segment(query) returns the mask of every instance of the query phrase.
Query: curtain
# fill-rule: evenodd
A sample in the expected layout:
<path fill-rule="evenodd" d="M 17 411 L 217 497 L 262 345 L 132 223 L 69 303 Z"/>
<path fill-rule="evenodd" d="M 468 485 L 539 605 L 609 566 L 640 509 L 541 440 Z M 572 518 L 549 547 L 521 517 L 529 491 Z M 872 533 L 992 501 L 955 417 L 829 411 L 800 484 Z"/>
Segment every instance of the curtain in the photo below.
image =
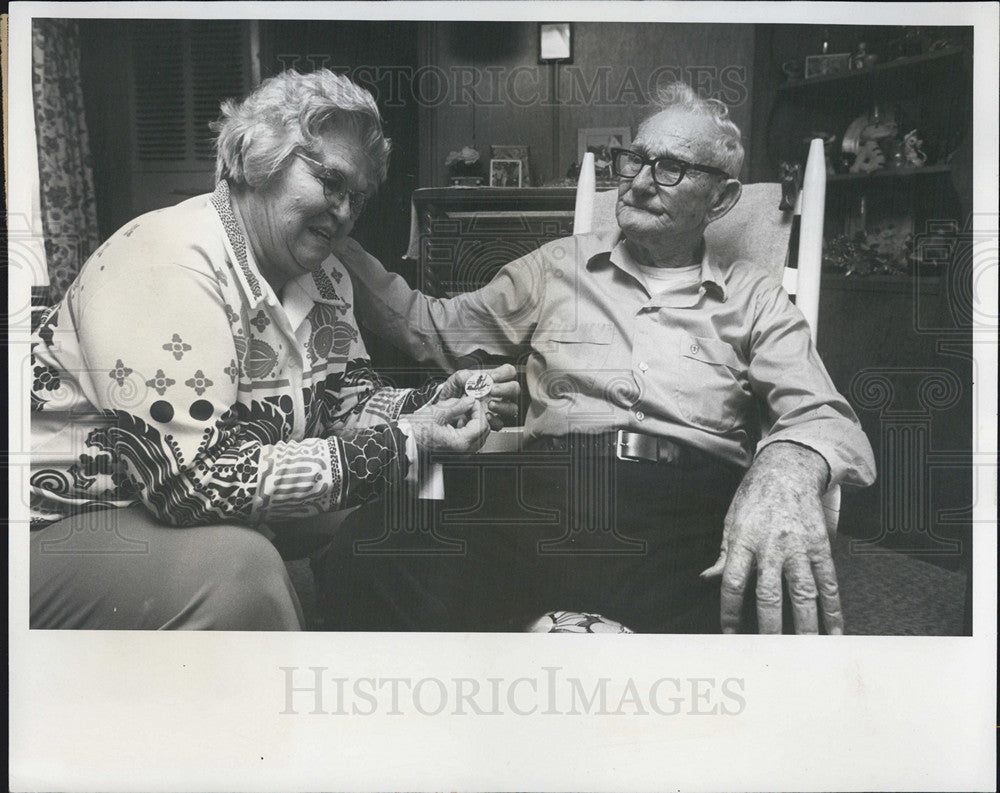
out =
<path fill-rule="evenodd" d="M 75 278 L 87 257 L 96 249 L 99 239 L 94 182 L 82 91 L 78 23 L 73 19 L 37 19 L 33 20 L 32 39 L 33 64 L 32 73 L 42 221 L 51 300 L 58 301 Z"/>

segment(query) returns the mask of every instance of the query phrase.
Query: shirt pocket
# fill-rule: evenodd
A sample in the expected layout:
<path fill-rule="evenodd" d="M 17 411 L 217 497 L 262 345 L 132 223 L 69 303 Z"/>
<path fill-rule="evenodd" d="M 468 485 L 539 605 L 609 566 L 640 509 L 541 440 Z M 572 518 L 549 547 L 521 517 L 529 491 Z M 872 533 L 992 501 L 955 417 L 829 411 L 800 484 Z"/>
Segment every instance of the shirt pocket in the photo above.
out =
<path fill-rule="evenodd" d="M 718 339 L 697 337 L 685 334 L 680 339 L 679 353 L 681 365 L 676 387 L 677 402 L 682 415 L 692 425 L 716 431 L 730 431 L 743 421 L 751 395 L 744 367 L 735 350 L 727 343 Z"/>
<path fill-rule="evenodd" d="M 560 378 L 568 377 L 590 386 L 594 383 L 596 376 L 607 364 L 614 335 L 614 326 L 610 323 L 582 323 L 571 329 L 537 329 L 532 344 L 536 352 L 544 359 L 546 372 L 549 377 L 558 374 Z"/>

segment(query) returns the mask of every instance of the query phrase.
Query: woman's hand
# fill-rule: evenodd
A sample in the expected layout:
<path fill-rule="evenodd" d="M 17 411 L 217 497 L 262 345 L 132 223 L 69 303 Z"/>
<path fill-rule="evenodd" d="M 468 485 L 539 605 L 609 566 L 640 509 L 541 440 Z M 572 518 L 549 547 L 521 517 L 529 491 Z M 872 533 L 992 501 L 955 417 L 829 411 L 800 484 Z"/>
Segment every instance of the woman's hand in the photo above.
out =
<path fill-rule="evenodd" d="M 441 399 L 425 405 L 405 418 L 412 429 L 413 436 L 419 447 L 424 449 L 459 452 L 473 452 L 480 449 L 491 431 L 483 401 L 467 396 L 461 398 Z"/>
<path fill-rule="evenodd" d="M 484 372 L 493 379 L 493 385 L 488 395 L 478 400 L 485 404 L 487 419 L 492 430 L 498 430 L 507 424 L 515 422 L 518 414 L 518 398 L 520 394 L 520 386 L 516 380 L 516 368 L 510 364 L 505 364 Z M 462 369 L 455 372 L 443 383 L 438 393 L 435 404 L 442 400 L 462 398 L 466 396 L 465 387 L 467 381 L 475 375 L 481 374 L 482 370 L 468 370 Z"/>

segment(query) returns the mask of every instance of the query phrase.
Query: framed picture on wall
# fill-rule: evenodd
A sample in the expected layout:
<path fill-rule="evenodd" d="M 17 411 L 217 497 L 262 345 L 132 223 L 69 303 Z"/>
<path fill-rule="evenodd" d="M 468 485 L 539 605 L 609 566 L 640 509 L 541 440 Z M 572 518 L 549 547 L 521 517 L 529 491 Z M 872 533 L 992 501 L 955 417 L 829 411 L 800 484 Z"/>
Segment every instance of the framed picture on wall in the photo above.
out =
<path fill-rule="evenodd" d="M 538 37 L 539 64 L 552 63 L 573 63 L 573 26 L 571 22 L 563 22 L 561 23 L 540 23 L 538 29 Z"/>
<path fill-rule="evenodd" d="M 521 187 L 527 187 L 531 185 L 531 179 L 529 163 L 529 147 L 526 145 L 491 145 L 491 159 L 516 159 L 520 161 L 522 165 L 521 170 Z"/>
<path fill-rule="evenodd" d="M 518 159 L 491 159 L 490 164 L 490 187 L 522 187 L 522 162 Z"/>
<path fill-rule="evenodd" d="M 608 187 L 614 184 L 614 177 L 611 170 L 611 160 L 610 149 L 615 147 L 626 148 L 631 144 L 631 132 L 629 127 L 608 127 L 604 128 L 582 128 L 578 130 L 578 142 L 577 163 L 582 164 L 584 156 L 587 152 L 594 153 L 596 176 L 598 186 Z"/>

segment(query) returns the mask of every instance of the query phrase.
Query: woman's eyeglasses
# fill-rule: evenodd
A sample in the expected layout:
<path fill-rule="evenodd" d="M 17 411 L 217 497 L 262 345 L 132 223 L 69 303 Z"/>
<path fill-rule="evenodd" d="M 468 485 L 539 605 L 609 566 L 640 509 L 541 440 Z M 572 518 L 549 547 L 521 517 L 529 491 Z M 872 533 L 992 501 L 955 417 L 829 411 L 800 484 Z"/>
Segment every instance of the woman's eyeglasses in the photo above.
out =
<path fill-rule="evenodd" d="M 726 178 L 732 178 L 724 170 L 710 166 L 692 163 L 672 157 L 666 156 L 654 158 L 648 158 L 641 154 L 627 149 L 611 148 L 612 172 L 617 176 L 631 179 L 637 176 L 645 165 L 651 166 L 653 179 L 656 184 L 667 187 L 674 186 L 681 182 L 688 170 L 695 170 Z"/>
<path fill-rule="evenodd" d="M 340 206 L 345 200 L 349 201 L 350 212 L 353 218 L 357 218 L 362 213 L 370 198 L 368 194 L 358 191 L 353 191 L 348 188 L 346 177 L 340 171 L 325 166 L 316 160 L 298 151 L 294 154 L 304 161 L 316 166 L 318 172 L 312 175 L 322 184 L 326 200 Z"/>

